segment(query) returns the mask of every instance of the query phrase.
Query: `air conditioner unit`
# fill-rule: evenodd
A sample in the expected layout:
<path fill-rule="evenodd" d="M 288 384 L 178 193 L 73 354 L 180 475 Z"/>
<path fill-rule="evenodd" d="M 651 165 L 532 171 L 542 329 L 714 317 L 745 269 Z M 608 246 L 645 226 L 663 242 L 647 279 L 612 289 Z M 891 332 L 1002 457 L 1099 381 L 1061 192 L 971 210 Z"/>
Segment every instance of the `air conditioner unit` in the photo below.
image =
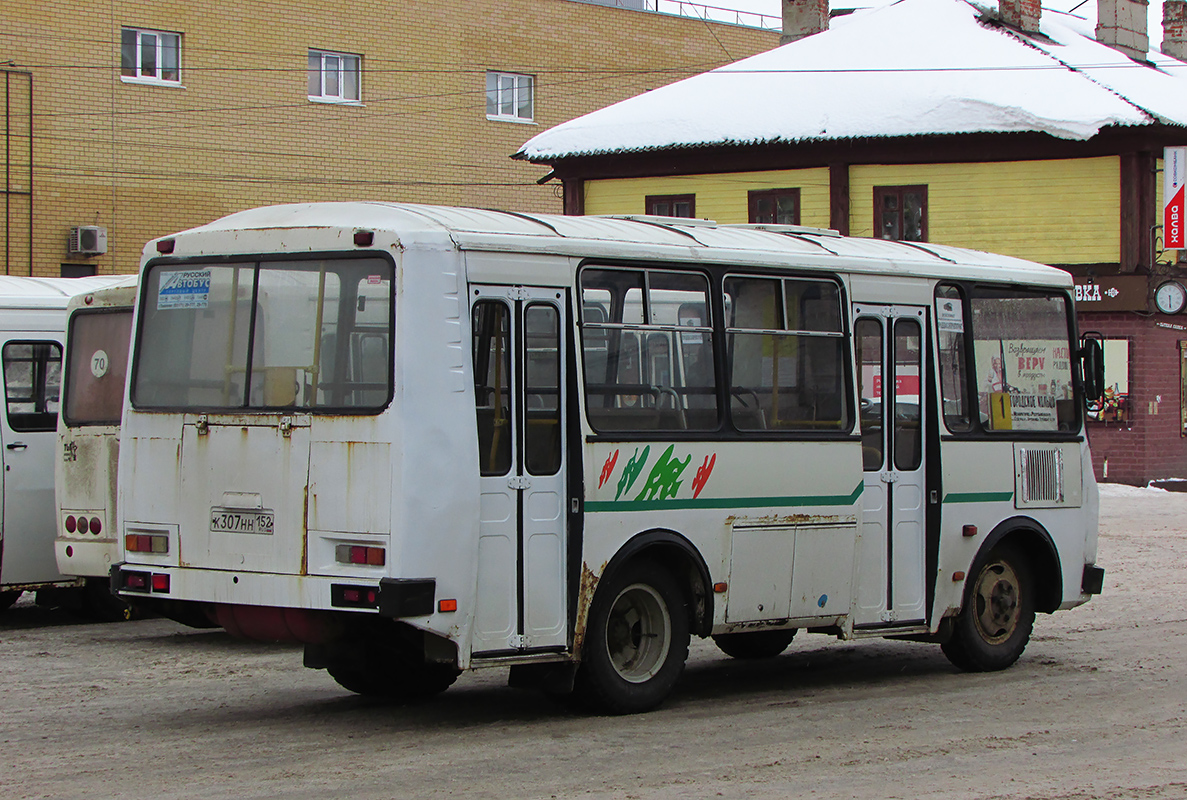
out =
<path fill-rule="evenodd" d="M 71 254 L 90 255 L 99 255 L 107 252 L 107 229 L 99 226 L 77 226 L 71 228 L 68 243 L 68 250 Z"/>

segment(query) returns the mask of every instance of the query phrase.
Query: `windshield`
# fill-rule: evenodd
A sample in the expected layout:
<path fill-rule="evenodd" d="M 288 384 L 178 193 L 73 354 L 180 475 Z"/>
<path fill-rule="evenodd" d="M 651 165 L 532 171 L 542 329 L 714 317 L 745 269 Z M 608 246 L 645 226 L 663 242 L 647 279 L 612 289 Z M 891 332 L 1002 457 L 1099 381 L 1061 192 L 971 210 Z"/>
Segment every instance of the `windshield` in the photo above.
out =
<path fill-rule="evenodd" d="M 131 401 L 138 408 L 205 409 L 240 409 L 379 410 L 391 397 L 392 264 L 383 258 L 340 258 L 291 261 L 153 265 L 146 271 Z"/>
<path fill-rule="evenodd" d="M 75 312 L 70 319 L 67 346 L 67 364 L 62 407 L 63 420 L 70 427 L 119 424 L 123 400 L 132 317 L 132 307 L 118 309 Z"/>

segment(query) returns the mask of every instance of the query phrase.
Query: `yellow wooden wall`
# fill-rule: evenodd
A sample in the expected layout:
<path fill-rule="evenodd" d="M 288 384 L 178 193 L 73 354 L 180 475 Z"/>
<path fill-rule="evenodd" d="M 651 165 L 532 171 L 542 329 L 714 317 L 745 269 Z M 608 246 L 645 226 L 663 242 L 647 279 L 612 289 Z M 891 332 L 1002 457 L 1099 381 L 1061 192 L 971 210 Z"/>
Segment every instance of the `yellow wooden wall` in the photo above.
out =
<path fill-rule="evenodd" d="M 646 195 L 691 193 L 696 195 L 696 217 L 711 219 L 723 224 L 748 222 L 748 191 L 760 189 L 800 188 L 801 224 L 827 228 L 829 224 L 829 175 L 827 167 L 810 169 L 740 173 L 590 181 L 586 183 L 585 214 L 644 214 Z"/>
<path fill-rule="evenodd" d="M 1120 162 L 1118 156 L 1087 159 L 986 163 L 887 166 L 883 165 L 855 166 L 850 169 L 850 234 L 856 236 L 873 235 L 873 190 L 875 186 L 926 184 L 928 188 L 928 239 L 934 242 L 996 252 L 1046 263 L 1117 263 L 1120 251 Z"/>
<path fill-rule="evenodd" d="M 1120 250 L 1120 164 L 1118 156 L 1086 159 L 920 165 L 856 165 L 850 168 L 850 235 L 873 235 L 873 186 L 927 184 L 929 241 L 1007 254 L 1046 263 L 1117 263 Z M 586 214 L 644 213 L 647 194 L 696 194 L 696 216 L 724 223 L 747 222 L 747 192 L 752 189 L 801 188 L 801 223 L 808 226 L 829 227 L 829 188 L 827 168 L 589 181 L 585 189 Z"/>

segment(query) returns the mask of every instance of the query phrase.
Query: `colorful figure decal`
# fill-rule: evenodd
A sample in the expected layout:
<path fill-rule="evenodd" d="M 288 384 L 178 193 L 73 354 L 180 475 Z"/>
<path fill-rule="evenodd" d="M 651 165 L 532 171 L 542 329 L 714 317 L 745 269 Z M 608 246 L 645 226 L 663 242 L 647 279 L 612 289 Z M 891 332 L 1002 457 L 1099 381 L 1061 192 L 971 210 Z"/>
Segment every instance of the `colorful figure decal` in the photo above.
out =
<path fill-rule="evenodd" d="M 644 447 L 641 454 L 637 447 L 635 452 L 625 466 L 617 486 L 617 492 L 615 498 L 617 500 L 632 487 L 645 465 L 649 455 L 650 449 L 649 445 Z"/>
<path fill-rule="evenodd" d="M 715 453 L 710 456 L 706 456 L 704 462 L 698 469 L 692 484 L 693 494 L 693 499 L 697 498 L 707 482 L 714 468 L 716 457 Z"/>
<path fill-rule="evenodd" d="M 616 449 L 611 456 L 608 457 L 602 469 L 598 488 L 601 489 L 611 476 L 620 451 Z"/>
<path fill-rule="evenodd" d="M 645 500 L 674 498 L 681 484 L 680 476 L 692 459 L 691 453 L 683 462 L 671 457 L 674 449 L 674 445 L 670 445 L 657 461 L 651 471 L 643 489 L 635 500 Z"/>

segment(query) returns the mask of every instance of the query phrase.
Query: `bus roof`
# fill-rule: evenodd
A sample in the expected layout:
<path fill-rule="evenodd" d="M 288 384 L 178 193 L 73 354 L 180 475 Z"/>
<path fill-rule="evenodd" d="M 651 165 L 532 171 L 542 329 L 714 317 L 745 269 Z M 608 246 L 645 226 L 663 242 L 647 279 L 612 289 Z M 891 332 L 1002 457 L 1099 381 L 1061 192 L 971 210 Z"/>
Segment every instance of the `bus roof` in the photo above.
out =
<path fill-rule="evenodd" d="M 278 205 L 242 211 L 163 239 L 174 239 L 174 256 L 228 254 L 236 246 L 247 252 L 307 252 L 311 250 L 353 249 L 353 232 L 360 230 L 392 233 L 404 248 L 448 237 L 458 249 L 551 254 L 578 257 L 625 258 L 649 257 L 687 263 L 786 266 L 909 276 L 1004 280 L 1071 288 L 1072 276 L 1063 270 L 1012 257 L 931 243 L 843 237 L 832 231 L 794 226 L 762 225 L 720 225 L 708 220 L 639 216 L 567 216 L 413 204 L 367 201 Z M 230 232 L 291 230 L 284 246 L 263 251 L 250 249 L 252 243 L 266 244 L 263 238 L 224 235 Z M 157 256 L 156 239 L 145 246 L 145 260 Z"/>
<path fill-rule="evenodd" d="M 108 285 L 77 293 L 69 300 L 68 307 L 71 311 L 77 308 L 87 307 L 96 308 L 108 308 L 120 306 L 133 306 L 137 295 L 138 275 L 128 275 L 126 276 L 111 276 L 119 279 Z"/>
<path fill-rule="evenodd" d="M 22 276 L 0 276 L 0 307 L 8 309 L 19 308 L 65 308 L 72 297 L 78 294 L 94 291 L 130 279 L 134 282 L 137 276 L 117 275 L 100 276 L 73 278 L 32 277 Z"/>

